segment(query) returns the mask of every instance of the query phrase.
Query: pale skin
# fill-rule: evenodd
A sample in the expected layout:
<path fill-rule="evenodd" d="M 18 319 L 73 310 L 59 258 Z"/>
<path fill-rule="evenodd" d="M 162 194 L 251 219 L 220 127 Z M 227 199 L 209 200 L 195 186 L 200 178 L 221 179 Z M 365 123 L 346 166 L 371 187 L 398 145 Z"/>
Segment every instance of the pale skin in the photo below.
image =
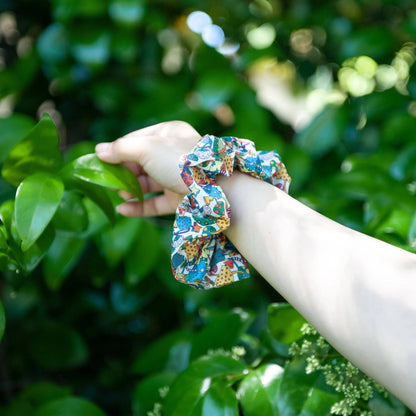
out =
<path fill-rule="evenodd" d="M 218 182 L 223 189 L 232 207 L 231 227 L 225 233 L 239 250 L 269 283 L 309 321 L 335 348 L 358 367 L 393 393 L 411 409 L 416 412 L 416 255 L 410 253 L 345 227 L 321 215 L 274 187 L 237 171 L 231 178 L 219 177 Z M 131 195 L 121 192 L 126 201 L 117 208 L 125 216 L 154 216 L 172 213 L 188 191 L 180 176 L 178 161 L 181 155 L 190 151 L 201 137 L 193 127 L 183 122 L 173 120 L 133 132 L 111 143 L 97 145 L 96 152 L 102 160 L 112 163 L 125 163 L 137 175 L 144 193 L 159 192 L 164 194 L 145 200 L 143 204 L 129 201 Z"/>

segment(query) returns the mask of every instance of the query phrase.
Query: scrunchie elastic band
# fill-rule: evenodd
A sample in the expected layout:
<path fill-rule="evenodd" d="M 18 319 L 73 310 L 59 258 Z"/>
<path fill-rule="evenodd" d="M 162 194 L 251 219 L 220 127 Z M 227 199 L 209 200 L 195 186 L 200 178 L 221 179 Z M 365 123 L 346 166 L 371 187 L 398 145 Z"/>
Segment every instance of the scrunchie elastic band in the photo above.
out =
<path fill-rule="evenodd" d="M 190 192 L 178 206 L 174 225 L 171 257 L 173 274 L 177 280 L 197 288 L 207 289 L 221 286 L 250 277 L 247 261 L 222 232 L 229 227 L 231 211 L 229 203 L 224 193 L 215 180 L 218 173 L 230 177 L 235 168 L 267 182 L 288 193 L 290 178 L 280 157 L 275 151 L 270 152 L 256 151 L 254 143 L 248 140 L 231 137 L 220 137 L 205 135 L 190 153 L 184 155 L 180 161 L 181 175 Z"/>

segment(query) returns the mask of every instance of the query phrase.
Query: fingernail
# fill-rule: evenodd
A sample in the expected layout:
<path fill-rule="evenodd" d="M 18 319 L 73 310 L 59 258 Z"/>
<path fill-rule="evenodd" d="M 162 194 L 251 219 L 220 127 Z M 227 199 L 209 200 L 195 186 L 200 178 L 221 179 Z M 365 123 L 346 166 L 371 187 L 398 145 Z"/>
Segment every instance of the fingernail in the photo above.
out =
<path fill-rule="evenodd" d="M 96 153 L 104 153 L 106 152 L 108 148 L 110 143 L 103 142 L 96 145 L 95 149 Z"/>
<path fill-rule="evenodd" d="M 119 214 L 123 215 L 125 207 L 124 209 L 123 205 L 118 205 L 117 207 L 116 205 L 116 210 Z"/>

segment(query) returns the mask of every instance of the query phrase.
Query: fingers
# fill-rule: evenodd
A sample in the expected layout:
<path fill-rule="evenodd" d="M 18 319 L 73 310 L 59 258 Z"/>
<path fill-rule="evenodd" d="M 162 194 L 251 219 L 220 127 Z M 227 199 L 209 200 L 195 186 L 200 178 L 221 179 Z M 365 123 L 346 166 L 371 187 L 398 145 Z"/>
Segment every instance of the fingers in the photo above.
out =
<path fill-rule="evenodd" d="M 144 153 L 145 147 L 145 140 L 139 140 L 133 135 L 128 135 L 113 142 L 101 143 L 98 144 L 95 149 L 98 157 L 104 161 L 110 163 L 114 163 L 131 162 L 140 163 Z"/>
<path fill-rule="evenodd" d="M 165 189 L 161 186 L 150 177 L 146 175 L 142 175 L 138 177 L 138 178 L 143 194 L 151 193 L 156 192 L 161 192 Z M 120 197 L 127 201 L 134 198 L 136 197 L 128 192 L 120 190 L 119 193 Z"/>
<path fill-rule="evenodd" d="M 121 214 L 128 217 L 133 217 L 154 216 L 165 215 L 173 213 L 176 211 L 176 205 L 172 205 L 171 201 L 164 195 L 160 195 L 143 201 L 143 204 L 139 202 L 128 202 L 121 204 L 117 207 L 117 211 Z"/>

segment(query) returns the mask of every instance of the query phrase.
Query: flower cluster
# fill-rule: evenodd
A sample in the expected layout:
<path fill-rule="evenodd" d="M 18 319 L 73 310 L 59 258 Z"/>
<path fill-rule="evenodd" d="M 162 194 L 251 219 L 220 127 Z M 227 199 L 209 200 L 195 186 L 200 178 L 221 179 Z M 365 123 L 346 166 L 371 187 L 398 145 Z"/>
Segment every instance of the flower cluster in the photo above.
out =
<path fill-rule="evenodd" d="M 364 416 L 372 416 L 372 412 L 368 409 L 368 402 L 372 398 L 375 391 L 386 394 L 385 389 L 363 373 L 350 362 L 343 357 L 321 336 L 317 332 L 311 325 L 305 324 L 302 328 L 302 332 L 303 336 L 300 342 L 291 344 L 289 352 L 293 357 L 305 357 L 306 361 L 306 373 L 311 373 L 315 371 L 322 371 L 325 377 L 325 382 L 343 397 L 331 407 L 331 414 L 343 416 L 357 415 Z"/>

